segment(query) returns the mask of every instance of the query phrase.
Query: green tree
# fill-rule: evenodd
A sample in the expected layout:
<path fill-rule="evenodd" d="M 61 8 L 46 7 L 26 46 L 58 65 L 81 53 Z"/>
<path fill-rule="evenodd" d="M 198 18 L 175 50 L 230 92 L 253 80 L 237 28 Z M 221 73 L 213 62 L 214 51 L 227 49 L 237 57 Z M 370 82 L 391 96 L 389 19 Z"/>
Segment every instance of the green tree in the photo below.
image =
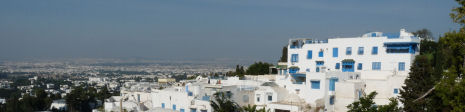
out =
<path fill-rule="evenodd" d="M 215 99 L 210 101 L 210 104 L 214 111 L 215 112 L 239 112 L 241 109 L 239 105 L 235 102 L 230 99 L 230 95 L 228 95 L 224 92 L 218 92 L 213 95 L 214 98 Z"/>
<path fill-rule="evenodd" d="M 248 104 L 250 105 L 244 106 L 242 108 L 242 112 L 256 112 L 257 108 L 257 105 L 252 105 Z"/>
<path fill-rule="evenodd" d="M 81 111 L 88 112 L 92 110 L 95 105 L 90 105 L 92 104 L 96 104 L 96 93 L 97 93 L 95 88 L 89 87 L 78 86 L 73 88 L 74 90 L 66 96 L 66 103 L 68 106 L 68 110 L 71 111 Z"/>
<path fill-rule="evenodd" d="M 438 43 L 436 42 L 434 42 L 434 38 L 432 34 L 428 29 L 425 28 L 414 32 L 413 33 L 414 35 L 425 39 L 421 40 L 420 47 L 420 55 L 427 54 L 431 54 L 436 52 L 437 51 Z"/>
<path fill-rule="evenodd" d="M 287 62 L 287 57 L 288 53 L 287 49 L 288 50 L 287 46 L 284 46 L 282 50 L 282 56 L 280 58 L 279 62 Z"/>
<path fill-rule="evenodd" d="M 41 89 L 36 89 L 35 92 L 35 97 L 32 97 L 33 102 L 32 103 L 35 111 L 43 111 L 47 110 L 50 106 L 52 102 L 52 100 L 45 91 L 46 90 L 39 88 Z"/>
<path fill-rule="evenodd" d="M 412 64 L 409 75 L 405 81 L 405 84 L 400 91 L 400 100 L 404 105 L 404 110 L 410 112 L 415 112 L 427 110 L 432 111 L 438 111 L 441 109 L 436 105 L 440 105 L 441 100 L 434 96 L 434 94 L 430 94 L 430 97 L 421 100 L 415 101 L 416 99 L 421 97 L 425 93 L 431 89 L 434 85 L 434 84 L 438 82 L 440 74 L 438 75 L 434 73 L 432 62 L 433 58 L 426 55 L 418 55 Z"/>
<path fill-rule="evenodd" d="M 101 88 L 99 92 L 96 94 L 98 94 L 97 97 L 100 101 L 104 102 L 104 100 L 111 97 L 112 95 L 108 89 L 108 88 L 105 84 L 105 86 Z"/>
<path fill-rule="evenodd" d="M 390 100 L 391 102 L 387 105 L 376 106 L 375 102 L 373 100 L 377 94 L 377 92 L 372 92 L 368 95 L 364 95 L 364 97 L 360 98 L 359 101 L 356 101 L 351 104 L 350 104 L 347 106 L 346 107 L 350 110 L 347 112 L 400 112 L 401 110 L 398 106 L 397 100 L 394 98 L 390 98 Z"/>
<path fill-rule="evenodd" d="M 444 65 L 445 70 L 442 74 L 442 77 L 440 81 L 436 86 L 436 92 L 438 96 L 442 99 L 443 106 L 443 110 L 448 111 L 461 111 L 465 110 L 465 79 L 463 78 L 465 71 L 464 63 L 465 63 L 464 57 L 465 55 L 465 32 L 457 32 L 453 32 L 445 33 L 444 37 L 440 38 L 439 43 L 442 53 L 441 55 L 444 57 L 443 62 L 447 64 Z"/>
<path fill-rule="evenodd" d="M 433 40 L 434 38 L 432 35 L 431 31 L 427 30 L 429 29 L 423 28 L 425 29 L 418 30 L 414 32 L 412 32 L 415 36 L 423 38 L 427 40 L 430 39 L 428 40 Z"/>
<path fill-rule="evenodd" d="M 23 111 L 20 106 L 21 106 L 21 102 L 17 99 L 19 99 L 19 95 L 12 95 L 12 97 L 11 97 L 7 100 L 6 107 L 6 112 L 21 112 Z"/>
<path fill-rule="evenodd" d="M 450 13 L 450 16 L 455 23 L 457 23 L 462 26 L 460 30 L 460 32 L 464 32 L 465 30 L 464 31 L 465 21 L 465 0 L 455 0 L 459 5 L 459 7 L 456 7 L 452 9 L 452 13 Z"/>
<path fill-rule="evenodd" d="M 268 74 L 270 71 L 269 72 L 270 68 L 268 67 L 272 66 L 272 64 L 264 62 L 255 62 L 255 63 L 249 66 L 246 72 L 247 74 L 252 75 L 261 75 Z"/>

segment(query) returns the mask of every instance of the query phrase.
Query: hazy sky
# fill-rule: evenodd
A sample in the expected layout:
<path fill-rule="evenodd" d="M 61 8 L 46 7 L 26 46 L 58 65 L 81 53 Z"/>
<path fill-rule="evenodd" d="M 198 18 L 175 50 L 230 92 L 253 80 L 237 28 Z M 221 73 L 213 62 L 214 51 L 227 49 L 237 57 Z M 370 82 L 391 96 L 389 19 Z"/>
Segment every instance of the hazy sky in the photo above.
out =
<path fill-rule="evenodd" d="M 0 59 L 31 58 L 148 58 L 175 59 L 234 59 L 277 60 L 280 56 L 282 47 L 287 44 L 289 38 L 297 36 L 303 36 L 311 38 L 325 38 L 359 36 L 369 31 L 398 32 L 400 28 L 406 28 L 409 32 L 424 28 L 430 29 L 436 37 L 448 31 L 457 29 L 457 25 L 453 23 L 449 17 L 452 8 L 459 5 L 453 0 L 332 0 L 304 0 L 300 1 L 286 0 L 150 0 L 1 0 L 0 5 Z"/>

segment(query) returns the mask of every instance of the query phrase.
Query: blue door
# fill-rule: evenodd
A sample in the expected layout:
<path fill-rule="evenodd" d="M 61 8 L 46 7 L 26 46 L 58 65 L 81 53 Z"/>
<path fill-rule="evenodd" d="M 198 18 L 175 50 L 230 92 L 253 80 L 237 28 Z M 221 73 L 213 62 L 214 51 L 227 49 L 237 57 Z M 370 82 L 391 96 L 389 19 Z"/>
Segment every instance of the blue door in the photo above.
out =
<path fill-rule="evenodd" d="M 335 91 L 335 82 L 338 82 L 338 78 L 334 78 L 336 77 L 330 79 L 329 91 Z"/>
<path fill-rule="evenodd" d="M 342 72 L 354 72 L 354 62 L 343 62 L 342 65 Z"/>

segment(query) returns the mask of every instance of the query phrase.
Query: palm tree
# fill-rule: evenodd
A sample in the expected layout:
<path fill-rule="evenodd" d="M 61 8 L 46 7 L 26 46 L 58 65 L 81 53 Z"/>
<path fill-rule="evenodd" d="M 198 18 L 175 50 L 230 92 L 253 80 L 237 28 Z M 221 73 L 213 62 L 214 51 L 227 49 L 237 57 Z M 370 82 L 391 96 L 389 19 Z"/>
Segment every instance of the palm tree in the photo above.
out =
<path fill-rule="evenodd" d="M 257 105 L 255 105 L 251 106 L 250 104 L 246 106 L 241 107 L 243 108 L 241 109 L 245 112 L 256 112 L 256 109 Z"/>
<path fill-rule="evenodd" d="M 242 107 L 242 111 L 245 112 L 270 112 L 269 108 L 267 111 L 264 106 L 263 108 L 257 110 L 257 105 L 253 105 L 252 107 L 249 103 L 249 105 L 245 106 Z"/>
<path fill-rule="evenodd" d="M 214 94 L 214 100 L 211 100 L 210 103 L 212 104 L 210 104 L 214 111 L 215 112 L 240 112 L 240 106 L 235 102 L 230 99 L 230 95 L 227 95 L 223 92 L 218 92 Z"/>

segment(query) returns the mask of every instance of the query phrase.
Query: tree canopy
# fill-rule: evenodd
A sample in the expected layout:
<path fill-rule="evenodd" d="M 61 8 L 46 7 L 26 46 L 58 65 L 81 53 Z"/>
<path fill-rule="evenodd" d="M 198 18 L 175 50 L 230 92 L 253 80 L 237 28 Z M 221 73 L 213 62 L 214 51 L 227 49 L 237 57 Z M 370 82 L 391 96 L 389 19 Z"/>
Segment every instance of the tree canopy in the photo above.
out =
<path fill-rule="evenodd" d="M 272 64 L 264 62 L 255 62 L 255 63 L 249 66 L 246 72 L 249 75 L 260 75 L 269 74 L 270 70 L 270 68 L 268 67 L 273 66 Z"/>
<path fill-rule="evenodd" d="M 377 92 L 371 92 L 371 93 L 367 95 L 363 95 L 363 97 L 358 100 L 360 101 L 356 101 L 351 104 L 350 104 L 346 107 L 350 110 L 347 112 L 400 112 L 401 110 L 402 109 L 398 107 L 398 103 L 396 99 L 391 97 L 390 102 L 388 105 L 376 105 L 374 101 L 373 100 L 377 94 Z"/>
<path fill-rule="evenodd" d="M 230 99 L 230 95 L 224 92 L 218 92 L 213 95 L 214 98 L 215 99 L 210 101 L 210 104 L 214 112 L 240 112 L 241 109 L 239 105 L 235 102 Z"/>

